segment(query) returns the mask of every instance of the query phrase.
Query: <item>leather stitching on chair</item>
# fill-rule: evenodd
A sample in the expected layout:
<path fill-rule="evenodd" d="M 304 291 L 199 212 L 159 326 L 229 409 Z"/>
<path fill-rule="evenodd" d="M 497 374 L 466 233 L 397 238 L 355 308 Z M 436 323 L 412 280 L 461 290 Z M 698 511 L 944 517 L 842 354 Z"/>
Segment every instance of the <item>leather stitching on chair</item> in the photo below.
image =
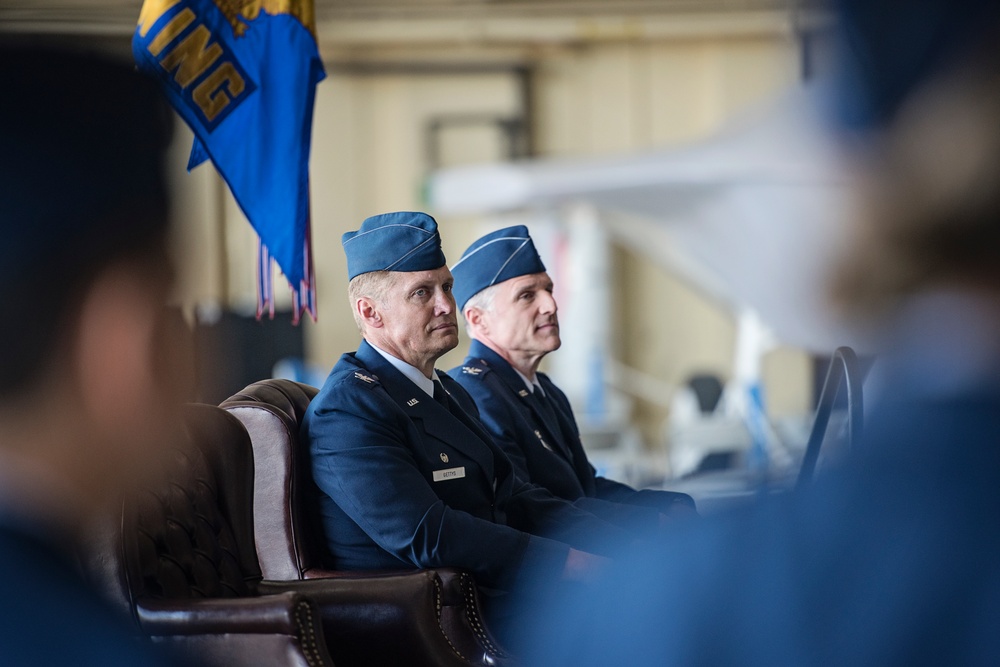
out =
<path fill-rule="evenodd" d="M 313 618 L 312 607 L 308 602 L 301 601 L 296 606 L 294 613 L 295 622 L 297 627 L 297 634 L 300 639 L 302 651 L 311 667 L 321 667 L 327 664 L 322 655 L 314 630 L 316 623 Z"/>
<path fill-rule="evenodd" d="M 484 624 L 477 611 L 479 607 L 476 597 L 476 593 L 475 584 L 472 577 L 465 573 L 460 574 L 460 584 L 466 601 L 465 608 L 466 615 L 473 630 L 484 646 L 490 654 L 496 657 L 508 657 L 505 653 L 498 648 L 490 639 L 485 630 Z"/>
<path fill-rule="evenodd" d="M 441 582 L 439 577 L 434 576 L 433 581 L 435 592 L 435 605 L 437 625 L 442 634 L 452 651 L 460 658 L 464 660 L 468 660 L 454 645 L 444 628 L 441 622 L 442 616 L 442 597 Z"/>

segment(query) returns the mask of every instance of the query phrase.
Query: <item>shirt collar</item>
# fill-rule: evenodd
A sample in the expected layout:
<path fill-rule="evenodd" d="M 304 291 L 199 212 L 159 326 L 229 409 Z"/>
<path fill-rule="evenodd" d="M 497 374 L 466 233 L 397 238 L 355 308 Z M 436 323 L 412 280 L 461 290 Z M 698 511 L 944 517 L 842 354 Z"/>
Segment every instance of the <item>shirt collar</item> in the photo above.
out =
<path fill-rule="evenodd" d="M 439 381 L 436 370 L 432 371 L 432 379 L 428 378 L 417 368 L 401 360 L 378 347 L 370 341 L 367 341 L 369 345 L 385 359 L 390 364 L 430 396 L 433 397 L 434 387 L 434 382 Z"/>
<path fill-rule="evenodd" d="M 537 391 L 541 396 L 545 396 L 545 392 L 538 381 L 537 374 L 533 382 L 517 369 L 512 366 L 512 368 L 526 385 L 527 389 L 533 393 Z"/>

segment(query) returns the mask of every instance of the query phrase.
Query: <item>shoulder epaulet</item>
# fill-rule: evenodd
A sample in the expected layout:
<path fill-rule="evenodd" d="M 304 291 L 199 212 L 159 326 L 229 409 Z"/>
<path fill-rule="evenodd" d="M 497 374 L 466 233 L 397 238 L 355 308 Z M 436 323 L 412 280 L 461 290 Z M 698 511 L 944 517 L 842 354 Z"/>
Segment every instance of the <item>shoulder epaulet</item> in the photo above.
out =
<path fill-rule="evenodd" d="M 379 381 L 377 376 L 360 371 L 355 371 L 349 376 L 356 384 L 365 385 L 363 386 L 373 387 L 378 385 Z"/>
<path fill-rule="evenodd" d="M 461 374 L 467 376 L 478 378 L 482 377 L 489 372 L 490 368 L 484 361 L 480 360 L 478 362 L 471 364 L 466 364 L 461 367 Z"/>

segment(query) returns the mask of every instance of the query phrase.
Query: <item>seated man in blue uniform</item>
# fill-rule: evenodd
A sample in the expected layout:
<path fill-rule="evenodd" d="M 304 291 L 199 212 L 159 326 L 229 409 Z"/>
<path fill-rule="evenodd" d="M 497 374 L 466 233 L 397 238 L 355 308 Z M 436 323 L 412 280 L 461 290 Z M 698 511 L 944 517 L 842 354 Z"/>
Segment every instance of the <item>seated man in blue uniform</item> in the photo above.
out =
<path fill-rule="evenodd" d="M 585 550 L 629 541 L 633 536 L 516 477 L 514 467 L 479 422 L 474 402 L 452 378 L 434 370 L 435 360 L 458 344 L 458 329 L 451 274 L 447 267 L 435 221 L 423 213 L 398 212 L 367 218 L 358 230 L 342 237 L 348 265 L 350 304 L 364 340 L 356 352 L 342 355 L 303 419 L 302 435 L 311 450 L 313 477 L 320 491 L 319 510 L 332 567 L 340 569 L 391 569 L 451 566 L 470 570 L 482 586 L 508 591 L 528 573 L 549 579 L 587 580 L 606 560 Z"/>
<path fill-rule="evenodd" d="M 648 506 L 667 516 L 694 514 L 694 503 L 689 495 L 657 490 L 638 490 L 595 474 L 583 448 L 579 431 L 567 396 L 544 374 L 537 371 L 541 359 L 561 346 L 556 302 L 552 293 L 553 284 L 525 226 L 514 226 L 488 234 L 474 242 L 453 267 L 456 301 L 465 318 L 472 343 L 464 364 L 448 372 L 475 400 L 483 422 L 497 444 L 502 447 L 522 477 L 583 508 L 605 517 L 618 504 Z"/>

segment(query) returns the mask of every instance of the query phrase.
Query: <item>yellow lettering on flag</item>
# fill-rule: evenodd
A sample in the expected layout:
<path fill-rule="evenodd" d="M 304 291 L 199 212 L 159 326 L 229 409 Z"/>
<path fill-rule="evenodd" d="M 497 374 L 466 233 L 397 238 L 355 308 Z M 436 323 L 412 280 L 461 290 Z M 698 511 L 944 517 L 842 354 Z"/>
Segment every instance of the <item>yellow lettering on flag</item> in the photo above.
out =
<path fill-rule="evenodd" d="M 208 44 L 212 34 L 205 25 L 199 25 L 160 61 L 165 70 L 170 71 L 176 68 L 175 79 L 181 87 L 185 88 L 212 66 L 223 53 L 222 47 L 217 43 Z"/>
<path fill-rule="evenodd" d="M 162 50 L 191 24 L 196 18 L 195 14 L 189 9 L 185 9 L 168 22 L 168 23 L 156 36 L 149 44 L 148 50 L 154 57 L 159 55 Z"/>
<path fill-rule="evenodd" d="M 240 96 L 245 86 L 245 82 L 232 64 L 228 61 L 223 63 L 217 68 L 201 83 L 194 90 L 191 97 L 199 107 L 210 123 L 223 109 L 230 104 L 231 99 Z M 228 92 L 222 90 L 224 84 Z"/>

